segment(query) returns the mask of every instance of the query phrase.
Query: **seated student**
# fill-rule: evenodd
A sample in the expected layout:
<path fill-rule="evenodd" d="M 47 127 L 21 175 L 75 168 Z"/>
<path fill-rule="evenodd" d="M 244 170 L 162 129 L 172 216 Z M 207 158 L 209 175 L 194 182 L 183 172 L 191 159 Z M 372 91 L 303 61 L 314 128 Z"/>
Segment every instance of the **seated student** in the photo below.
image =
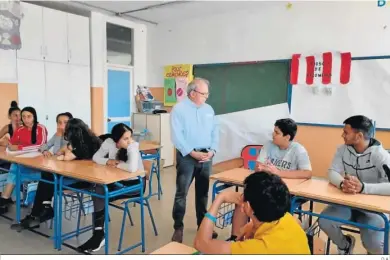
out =
<path fill-rule="evenodd" d="M 22 126 L 16 130 L 11 139 L 9 144 L 8 149 L 12 151 L 21 150 L 26 150 L 36 148 L 38 148 L 42 145 L 47 142 L 47 131 L 44 125 L 39 124 L 36 112 L 34 108 L 30 107 L 26 107 L 21 111 L 23 127 Z M 22 171 L 24 173 L 28 173 L 34 175 L 40 176 L 40 172 L 17 164 L 12 164 L 9 171 L 8 176 L 5 187 L 0 199 L 0 214 L 8 213 L 8 205 L 12 203 L 11 195 L 15 186 L 16 180 L 16 175 L 18 171 Z"/>
<path fill-rule="evenodd" d="M 39 150 L 45 157 L 49 157 L 53 155 L 60 155 L 62 152 L 61 148 L 66 148 L 66 147 L 68 143 L 64 138 L 64 134 L 66 126 L 69 120 L 73 118 L 72 114 L 68 112 L 64 112 L 66 113 L 61 113 L 57 115 L 56 119 L 57 125 L 57 130 L 56 132 L 47 143 L 40 147 Z M 53 154 L 49 151 L 53 148 Z"/>
<path fill-rule="evenodd" d="M 56 159 L 63 160 L 91 160 L 94 154 L 99 148 L 101 144 L 100 140 L 88 127 L 81 119 L 73 118 L 68 121 L 65 129 L 64 136 L 68 142 L 67 149 L 61 149 L 61 154 Z M 51 219 L 54 217 L 54 211 L 51 205 L 51 201 L 54 194 L 54 187 L 52 184 L 40 181 L 38 184 L 33 207 L 31 213 L 22 220 L 20 224 L 15 224 L 11 225 L 11 229 L 14 229 L 20 231 L 23 229 L 37 227 L 41 223 Z M 47 172 L 42 172 L 41 178 L 52 182 L 54 179 L 52 174 Z M 77 182 L 74 187 L 90 187 L 89 183 Z"/>
<path fill-rule="evenodd" d="M 8 117 L 11 123 L 4 126 L 2 127 L 0 131 L 0 146 L 7 146 L 14 133 L 21 125 L 20 126 L 21 120 L 21 112 L 16 101 L 11 101 L 11 106 L 8 111 Z"/>
<path fill-rule="evenodd" d="M 204 217 L 196 236 L 194 243 L 194 247 L 202 253 L 207 254 L 310 254 L 310 251 L 307 238 L 305 233 L 293 216 L 289 213 L 290 205 L 290 194 L 286 185 L 279 176 L 263 172 L 257 172 L 248 176 L 244 182 L 244 189 L 243 194 L 231 191 L 226 191 L 219 194 Z M 222 203 L 235 203 L 245 214 L 251 220 L 250 224 L 246 226 L 245 233 L 241 233 L 237 242 L 231 242 L 212 239 L 212 234 L 218 211 Z"/>
<path fill-rule="evenodd" d="M 345 144 L 338 148 L 328 173 L 329 181 L 343 192 L 349 194 L 355 194 L 359 193 L 381 195 L 390 195 L 390 174 L 386 168 L 390 167 L 390 155 L 382 146 L 380 142 L 372 137 L 373 125 L 370 119 L 361 115 L 357 115 L 349 118 L 344 121 L 344 127 L 342 136 Z M 329 206 L 324 210 L 322 214 L 338 218 L 353 220 L 359 223 L 366 224 L 378 227 L 384 227 L 384 221 L 380 216 L 364 211 L 335 206 Z M 344 235 L 340 229 L 341 223 L 321 218 L 319 221 L 319 226 L 337 246 L 339 254 L 348 255 L 353 253 L 355 242 L 355 237 L 348 235 Z M 384 239 L 383 232 L 378 232 L 373 230 L 361 229 L 360 234 L 363 245 L 369 254 L 383 254 Z"/>
<path fill-rule="evenodd" d="M 267 143 L 263 146 L 257 160 L 258 162 L 257 171 L 265 171 L 279 176 L 282 178 L 300 179 L 305 178 L 309 179 L 312 175 L 312 170 L 310 160 L 306 149 L 300 144 L 294 141 L 293 141 L 297 131 L 297 126 L 294 120 L 288 118 L 284 119 L 280 119 L 275 122 L 274 129 L 272 136 L 272 142 Z"/>
<path fill-rule="evenodd" d="M 297 131 L 297 125 L 292 119 L 288 118 L 284 119 L 280 119 L 275 122 L 273 134 L 273 140 L 264 145 L 261 150 L 257 160 L 258 161 L 257 170 L 266 172 L 277 175 L 283 178 L 305 178 L 309 179 L 312 175 L 312 170 L 310 160 L 306 149 L 300 144 L 293 141 Z M 247 223 L 247 218 L 243 212 L 238 210 L 235 210 L 233 218 L 232 229 L 232 235 L 228 240 L 235 240 L 240 231 L 240 227 L 246 223 Z"/>
<path fill-rule="evenodd" d="M 122 123 L 118 123 L 112 129 L 111 134 L 104 137 L 106 138 L 100 148 L 93 157 L 93 161 L 99 164 L 118 168 L 129 172 L 133 172 L 144 169 L 142 160 L 139 149 L 139 144 L 132 139 L 133 129 Z M 92 238 L 78 248 L 79 251 L 88 252 L 94 252 L 99 250 L 105 244 L 104 235 L 104 199 L 97 199 L 94 201 L 95 227 Z M 125 186 L 130 186 L 139 184 L 138 178 L 126 180 L 119 182 Z M 139 193 L 134 193 L 116 197 L 109 200 L 117 200 L 121 198 L 127 198 L 139 196 Z M 101 185 L 97 185 L 95 191 L 95 192 L 104 196 L 104 191 Z M 111 191 L 120 188 L 114 184 L 108 186 L 109 191 Z M 143 178 L 144 190 L 146 183 Z"/>

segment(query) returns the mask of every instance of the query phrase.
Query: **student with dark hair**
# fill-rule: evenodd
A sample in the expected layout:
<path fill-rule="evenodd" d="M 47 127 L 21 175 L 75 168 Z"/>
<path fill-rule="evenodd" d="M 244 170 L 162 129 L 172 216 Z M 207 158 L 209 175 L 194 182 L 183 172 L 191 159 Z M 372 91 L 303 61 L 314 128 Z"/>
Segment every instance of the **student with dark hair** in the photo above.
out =
<path fill-rule="evenodd" d="M 104 135 L 105 140 L 102 144 L 100 148 L 93 157 L 93 161 L 99 164 L 118 168 L 130 172 L 134 172 L 144 169 L 142 160 L 139 149 L 139 144 L 132 139 L 133 130 L 123 123 L 118 123 L 112 129 L 111 134 Z M 86 252 L 93 252 L 98 251 L 101 247 L 105 245 L 104 234 L 104 199 L 96 198 L 94 202 L 94 210 L 95 218 L 93 236 L 85 243 L 78 248 L 79 251 Z M 120 183 L 125 186 L 131 186 L 139 184 L 140 182 L 138 178 L 121 181 Z M 111 199 L 114 200 L 139 196 L 139 193 L 134 193 L 116 197 Z M 97 185 L 94 191 L 98 194 L 104 195 L 103 186 Z M 108 186 L 109 192 L 119 188 L 114 184 Z M 144 188 L 146 183 L 144 178 L 143 180 Z"/>
<path fill-rule="evenodd" d="M 258 163 L 257 170 L 264 171 L 278 175 L 283 178 L 311 178 L 312 174 L 312 170 L 310 160 L 306 149 L 300 144 L 294 141 L 295 136 L 297 132 L 297 126 L 293 119 L 287 118 L 285 119 L 280 119 L 275 122 L 274 129 L 272 136 L 272 142 L 267 143 L 263 146 L 257 159 Z"/>
<path fill-rule="evenodd" d="M 226 191 L 219 194 L 206 214 L 197 233 L 194 243 L 196 249 L 205 254 L 310 254 L 310 251 L 307 238 L 305 233 L 294 217 L 289 213 L 290 205 L 290 194 L 286 185 L 279 176 L 263 172 L 257 172 L 248 176 L 244 182 L 244 189 L 243 194 L 231 191 Z M 224 241 L 212 239 L 212 234 L 218 211 L 220 207 L 223 203 L 235 203 L 237 208 L 244 212 L 247 218 L 250 218 L 250 223 L 244 227 L 244 232 L 240 234 L 236 242 Z"/>
<path fill-rule="evenodd" d="M 16 101 L 12 101 L 10 107 L 8 111 L 8 117 L 10 121 L 10 124 L 5 125 L 0 131 L 0 146 L 7 146 L 14 133 L 21 125 L 21 111 Z"/>
<path fill-rule="evenodd" d="M 297 131 L 297 126 L 293 119 L 287 118 L 277 120 L 274 125 L 274 129 L 272 137 L 274 139 L 264 145 L 261 150 L 257 160 L 258 162 L 256 170 L 266 172 L 277 175 L 283 178 L 311 178 L 312 174 L 312 170 L 310 160 L 306 149 L 300 144 L 293 141 Z M 247 216 L 241 211 L 235 210 L 233 217 L 232 231 L 232 235 L 228 240 L 235 240 L 239 234 L 241 226 L 247 223 Z"/>
<path fill-rule="evenodd" d="M 56 158 L 59 160 L 63 160 L 67 161 L 74 160 L 91 160 L 94 154 L 99 149 L 101 142 L 99 138 L 94 134 L 82 120 L 76 118 L 72 118 L 68 122 L 65 129 L 64 137 L 68 142 L 67 149 L 61 149 L 61 154 Z M 51 205 L 51 201 L 54 194 L 54 186 L 49 183 L 40 181 L 38 184 L 33 207 L 31 213 L 22 220 L 20 224 L 14 224 L 10 227 L 19 231 L 23 229 L 37 227 L 41 223 L 51 219 L 54 217 L 54 211 Z M 74 183 L 74 187 L 81 188 L 90 188 L 91 184 L 83 182 Z M 42 179 L 53 182 L 53 175 L 50 173 L 42 172 Z"/>
<path fill-rule="evenodd" d="M 48 157 L 53 155 L 58 155 L 62 152 L 61 148 L 65 149 L 68 143 L 65 139 L 64 136 L 65 129 L 67 124 L 69 120 L 73 118 L 72 114 L 68 112 L 64 112 L 66 113 L 61 113 L 57 115 L 56 119 L 57 125 L 57 130 L 56 132 L 48 142 L 39 148 L 39 151 L 42 152 L 45 157 Z M 49 151 L 53 148 L 53 154 Z"/>
<path fill-rule="evenodd" d="M 362 115 L 356 115 L 349 118 L 344 121 L 344 127 L 342 136 L 344 140 L 344 145 L 339 146 L 335 155 L 331 166 L 328 172 L 329 181 L 343 192 L 349 194 L 369 194 L 390 196 L 390 154 L 384 149 L 379 141 L 372 137 L 374 128 L 371 120 Z M 359 223 L 383 228 L 385 224 L 383 219 L 379 215 L 359 210 L 336 206 L 328 206 L 322 214 L 336 218 L 349 219 L 356 221 Z M 353 254 L 355 239 L 352 235 L 344 235 L 340 229 L 341 223 L 335 221 L 319 218 L 319 226 L 337 246 L 339 254 L 346 255 Z M 383 254 L 384 238 L 382 232 L 365 229 L 361 229 L 360 234 L 363 245 L 369 254 Z"/>
<path fill-rule="evenodd" d="M 22 120 L 23 126 L 22 126 L 16 130 L 11 139 L 8 148 L 10 151 L 37 149 L 47 141 L 47 131 L 44 125 L 39 124 L 36 112 L 34 108 L 30 107 L 26 107 L 21 112 L 22 116 Z M 15 164 L 11 164 L 10 170 L 8 174 L 7 183 L 1 196 L 0 201 L 0 214 L 8 213 L 8 205 L 12 203 L 11 196 L 15 186 L 16 180 L 16 175 L 18 171 L 23 171 L 23 173 L 28 173 L 37 177 L 40 177 L 40 172 L 20 165 Z"/>

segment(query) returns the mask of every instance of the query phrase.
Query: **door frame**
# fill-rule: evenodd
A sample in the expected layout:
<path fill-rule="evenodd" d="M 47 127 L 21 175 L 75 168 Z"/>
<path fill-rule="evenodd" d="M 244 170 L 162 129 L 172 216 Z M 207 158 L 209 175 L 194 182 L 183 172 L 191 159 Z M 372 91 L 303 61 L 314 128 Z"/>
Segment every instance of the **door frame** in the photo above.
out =
<path fill-rule="evenodd" d="M 114 64 L 110 64 L 106 63 L 105 66 L 105 81 L 103 106 L 104 110 L 103 112 L 104 118 L 103 122 L 104 124 L 104 133 L 107 133 L 108 113 L 108 70 L 115 70 L 129 72 L 130 74 L 130 82 L 129 91 L 130 105 L 129 110 L 130 116 L 129 120 L 131 124 L 132 112 L 134 106 L 133 102 L 134 104 L 135 101 L 133 93 L 134 79 L 134 67 L 120 65 Z"/>

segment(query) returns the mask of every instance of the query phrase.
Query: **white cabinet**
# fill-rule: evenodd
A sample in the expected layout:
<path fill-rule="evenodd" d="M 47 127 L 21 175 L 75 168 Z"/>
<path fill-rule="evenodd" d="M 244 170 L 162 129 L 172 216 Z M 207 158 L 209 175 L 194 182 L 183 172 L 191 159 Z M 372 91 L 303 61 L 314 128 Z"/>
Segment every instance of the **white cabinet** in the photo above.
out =
<path fill-rule="evenodd" d="M 89 18 L 75 15 L 71 14 L 67 14 L 68 44 L 68 59 L 70 64 L 83 65 L 89 65 L 90 63 L 89 29 Z"/>
<path fill-rule="evenodd" d="M 46 126 L 50 136 L 56 132 L 56 115 L 63 112 L 70 112 L 76 117 L 91 125 L 90 63 L 89 40 L 89 18 L 75 15 L 23 2 L 21 4 L 24 17 L 21 21 L 21 32 L 22 48 L 17 51 L 18 94 L 20 107 L 33 106 L 37 111 L 39 122 Z"/>
<path fill-rule="evenodd" d="M 90 70 L 88 66 L 83 66 L 42 61 L 37 61 L 18 59 L 19 88 L 18 86 L 19 103 L 20 107 L 31 106 L 36 109 L 40 123 L 46 126 L 50 137 L 56 132 L 56 118 L 57 114 L 65 112 L 71 112 L 73 116 L 81 119 L 90 126 L 91 122 L 90 89 Z"/>
<path fill-rule="evenodd" d="M 67 13 L 47 8 L 43 8 L 43 32 L 44 54 L 45 60 L 55 62 L 67 63 L 68 61 L 67 31 Z"/>
<path fill-rule="evenodd" d="M 159 114 L 133 113 L 132 120 L 132 127 L 135 132 L 142 132 L 145 128 L 149 131 L 151 135 L 150 140 L 159 142 L 162 146 L 161 153 L 161 158 L 164 159 L 164 167 L 172 166 L 174 163 L 174 151 L 175 151 L 170 135 L 170 114 L 167 113 Z"/>
<path fill-rule="evenodd" d="M 21 36 L 22 46 L 18 52 L 18 58 L 37 60 L 43 60 L 61 63 L 69 63 L 79 65 L 85 65 L 89 66 L 90 62 L 89 29 L 89 18 L 68 13 L 23 2 L 21 4 L 24 15 L 21 21 Z"/>
<path fill-rule="evenodd" d="M 37 60 L 43 60 L 43 50 L 44 46 L 43 41 L 43 8 L 32 4 L 21 3 L 22 11 L 24 16 L 21 20 L 20 30 L 21 42 L 21 49 L 17 51 L 17 57 L 19 58 Z"/>
<path fill-rule="evenodd" d="M 46 121 L 46 114 L 45 91 L 45 69 L 43 61 L 36 61 L 30 60 L 18 59 L 17 63 L 18 77 L 18 94 L 19 106 L 22 108 L 27 106 L 31 106 L 35 108 L 37 112 L 38 121 L 45 125 Z"/>

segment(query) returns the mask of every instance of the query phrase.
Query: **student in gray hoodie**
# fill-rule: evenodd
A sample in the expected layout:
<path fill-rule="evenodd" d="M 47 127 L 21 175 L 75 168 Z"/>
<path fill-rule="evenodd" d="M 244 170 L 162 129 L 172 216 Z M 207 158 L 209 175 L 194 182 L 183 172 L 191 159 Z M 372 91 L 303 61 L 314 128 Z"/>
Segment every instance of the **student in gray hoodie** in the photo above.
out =
<path fill-rule="evenodd" d="M 361 115 L 357 115 L 349 118 L 344 121 L 344 127 L 342 136 L 345 143 L 338 148 L 331 167 L 328 172 L 329 181 L 335 186 L 345 193 L 352 194 L 358 194 L 356 193 L 390 196 L 390 174 L 384 169 L 390 166 L 390 155 L 382 146 L 380 142 L 372 137 L 373 125 L 370 119 Z M 344 219 L 349 219 L 364 224 L 380 227 L 384 227 L 384 220 L 378 215 L 360 210 L 356 210 L 345 207 L 335 206 L 329 206 L 324 210 L 323 214 Z M 355 242 L 355 237 L 348 235 L 344 235 L 340 229 L 341 223 L 325 219 L 320 219 L 319 222 L 320 227 L 337 246 L 340 254 L 347 255 L 353 253 Z M 383 232 L 361 229 L 360 232 L 363 245 L 369 254 L 383 254 L 384 238 Z"/>

